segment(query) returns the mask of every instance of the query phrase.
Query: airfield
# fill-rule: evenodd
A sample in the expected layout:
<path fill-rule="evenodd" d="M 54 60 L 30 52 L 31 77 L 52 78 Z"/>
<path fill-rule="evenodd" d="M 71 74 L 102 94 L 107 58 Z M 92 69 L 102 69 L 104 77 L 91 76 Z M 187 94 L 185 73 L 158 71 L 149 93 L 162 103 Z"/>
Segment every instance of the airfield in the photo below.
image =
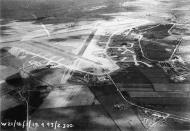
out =
<path fill-rule="evenodd" d="M 35 125 L 22 127 L 18 125 L 16 127 L 1 125 L 2 130 L 45 131 L 55 130 L 59 131 L 66 130 L 90 130 L 147 131 L 186 131 L 190 130 L 190 56 L 189 36 L 190 34 L 189 15 L 188 5 L 185 0 L 180 2 L 167 0 L 163 1 L 151 1 L 146 0 L 128 1 L 119 0 L 115 2 L 103 1 L 99 1 L 95 2 L 87 0 L 86 2 L 74 1 L 58 1 L 54 2 L 43 0 L 38 3 L 37 1 L 31 3 L 20 1 L 15 2 L 11 0 L 1 0 L 4 5 L 3 10 L 7 12 L 1 16 L 1 38 L 0 42 L 1 72 L 0 78 L 1 90 L 1 122 L 14 122 L 33 121 L 41 124 L 57 122 L 63 124 L 61 127 Z M 24 10 L 24 14 L 19 12 Z M 18 6 L 20 10 L 16 9 Z"/>

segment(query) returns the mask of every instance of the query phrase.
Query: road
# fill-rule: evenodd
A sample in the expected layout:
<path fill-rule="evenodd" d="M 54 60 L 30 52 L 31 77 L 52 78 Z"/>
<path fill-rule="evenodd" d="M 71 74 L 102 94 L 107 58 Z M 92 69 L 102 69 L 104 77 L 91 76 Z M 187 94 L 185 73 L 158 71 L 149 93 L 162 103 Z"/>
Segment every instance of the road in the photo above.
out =
<path fill-rule="evenodd" d="M 95 96 L 98 101 L 100 102 L 104 109 L 115 123 L 120 131 L 145 131 L 145 129 L 141 122 L 138 118 L 136 113 L 132 106 L 130 105 L 124 100 L 115 87 L 114 84 L 110 84 L 112 85 L 105 85 L 99 86 L 101 85 L 95 86 L 97 85 L 91 86 L 89 87 Z M 121 110 L 114 107 L 117 105 L 124 105 L 126 109 L 125 110 Z"/>

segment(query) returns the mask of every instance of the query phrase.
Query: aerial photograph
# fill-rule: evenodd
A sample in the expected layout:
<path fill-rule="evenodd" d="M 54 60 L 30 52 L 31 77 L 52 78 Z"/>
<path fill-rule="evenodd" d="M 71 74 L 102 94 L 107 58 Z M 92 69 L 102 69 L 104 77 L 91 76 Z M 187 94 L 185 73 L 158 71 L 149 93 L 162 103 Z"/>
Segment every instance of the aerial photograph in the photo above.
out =
<path fill-rule="evenodd" d="M 0 116 L 1 124 L 0 131 L 190 131 L 190 0 L 0 0 L 0 109 Z"/>

